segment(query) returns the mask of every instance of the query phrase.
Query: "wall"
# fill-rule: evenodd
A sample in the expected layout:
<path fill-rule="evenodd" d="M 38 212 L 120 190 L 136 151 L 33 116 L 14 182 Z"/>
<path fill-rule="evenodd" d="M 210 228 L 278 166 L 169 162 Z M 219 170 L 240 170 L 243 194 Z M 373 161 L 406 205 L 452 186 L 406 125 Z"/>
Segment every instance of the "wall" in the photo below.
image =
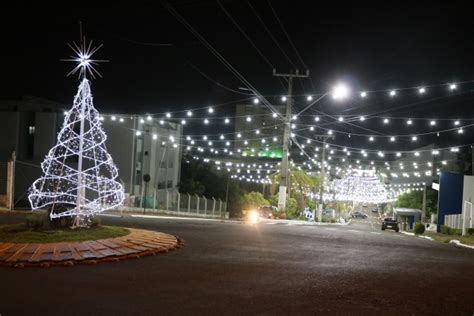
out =
<path fill-rule="evenodd" d="M 469 202 L 474 203 L 474 176 L 464 176 L 463 186 L 462 205 L 462 212 L 464 215 L 465 207 L 465 201 Z"/>
<path fill-rule="evenodd" d="M 437 230 L 439 233 L 441 225 L 444 225 L 444 216 L 452 214 L 458 214 L 462 212 L 462 204 L 463 190 L 464 178 L 463 174 L 459 173 L 449 172 L 441 172 L 440 177 L 440 186 L 438 198 L 438 217 Z"/>
<path fill-rule="evenodd" d="M 1 139 L 0 152 L 0 161 L 5 162 L 11 158 L 12 152 L 17 150 L 17 141 L 18 135 L 17 135 L 20 117 L 20 112 L 0 112 L 1 119 L 0 130 Z"/>
<path fill-rule="evenodd" d="M 35 129 L 33 151 L 33 160 L 37 162 L 41 162 L 50 150 L 56 143 L 57 133 L 62 125 L 63 121 L 63 116 L 59 114 L 55 113 L 47 112 L 37 112 L 35 116 Z"/>
<path fill-rule="evenodd" d="M 119 170 L 119 178 L 125 185 L 125 192 L 137 197 L 141 197 L 143 186 L 143 174 L 149 174 L 151 178 L 147 189 L 149 197 L 153 196 L 155 190 L 158 190 L 159 183 L 164 183 L 165 187 L 158 191 L 163 191 L 170 180 L 171 186 L 167 189 L 176 189 L 179 182 L 179 177 L 181 158 L 181 150 L 182 126 L 174 123 L 167 123 L 161 124 L 160 120 L 154 119 L 149 120 L 143 116 L 121 116 L 117 115 L 115 121 L 111 121 L 111 115 L 104 115 L 104 120 L 102 124 L 108 137 L 106 143 L 107 148 Z M 174 137 L 175 143 L 170 141 L 170 136 Z M 141 135 L 136 135 L 137 130 L 141 132 Z M 119 122 L 121 117 L 124 122 Z M 173 144 L 178 144 L 175 149 Z M 156 139 L 152 136 L 156 134 Z"/>
<path fill-rule="evenodd" d="M 134 164 L 134 138 L 135 136 L 133 132 L 135 121 L 133 118 L 127 117 L 121 117 L 125 121 L 120 123 L 118 115 L 115 121 L 112 121 L 110 116 L 106 116 L 104 121 L 101 123 L 107 136 L 106 144 L 106 148 L 118 168 L 119 179 L 125 186 L 125 192 L 130 192 L 132 177 L 132 171 Z"/>
<path fill-rule="evenodd" d="M 259 138 L 265 137 L 267 141 L 267 145 L 271 146 L 282 147 L 283 128 L 281 126 L 274 128 L 266 128 L 274 125 L 277 121 L 272 116 L 272 111 L 262 104 L 236 104 L 235 135 L 234 150 L 247 147 L 250 148 L 254 148 L 257 152 L 262 147 L 264 147 L 259 139 L 255 141 L 255 129 L 257 126 L 260 130 Z M 273 106 L 283 115 L 285 115 L 285 106 Z M 248 115 L 252 118 L 252 122 L 250 125 L 246 120 Z M 279 141 L 273 142 L 272 137 L 277 137 Z M 242 133 L 242 138 L 237 138 L 237 133 Z M 244 140 L 248 138 L 248 145 L 244 145 Z"/>

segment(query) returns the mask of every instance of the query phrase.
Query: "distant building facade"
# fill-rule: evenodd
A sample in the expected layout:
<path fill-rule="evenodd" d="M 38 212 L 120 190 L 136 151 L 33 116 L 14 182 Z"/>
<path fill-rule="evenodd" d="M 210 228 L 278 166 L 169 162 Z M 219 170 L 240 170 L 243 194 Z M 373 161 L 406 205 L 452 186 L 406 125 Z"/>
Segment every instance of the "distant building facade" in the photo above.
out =
<path fill-rule="evenodd" d="M 279 119 L 273 117 L 273 113 L 267 106 L 260 104 L 237 104 L 236 109 L 234 151 L 242 150 L 242 156 L 256 157 L 281 158 L 282 154 L 282 142 L 284 126 Z M 284 116 L 285 106 L 273 106 Z"/>

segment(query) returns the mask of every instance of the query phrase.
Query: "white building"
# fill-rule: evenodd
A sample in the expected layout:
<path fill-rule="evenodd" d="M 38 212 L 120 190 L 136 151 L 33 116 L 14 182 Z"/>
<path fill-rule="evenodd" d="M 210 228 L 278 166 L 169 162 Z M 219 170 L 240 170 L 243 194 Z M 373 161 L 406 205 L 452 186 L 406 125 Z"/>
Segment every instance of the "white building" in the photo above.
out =
<path fill-rule="evenodd" d="M 129 203 L 137 205 L 139 199 L 144 192 L 144 186 L 143 175 L 150 174 L 150 180 L 148 187 L 148 196 L 159 195 L 166 190 L 177 189 L 180 175 L 182 125 L 176 123 L 164 122 L 145 115 L 103 115 L 102 125 L 108 137 L 106 143 L 107 148 L 119 170 L 119 180 L 124 186 L 126 193 L 137 198 Z M 27 207 L 27 193 L 32 182 L 41 175 L 40 165 L 48 151 L 56 142 L 56 136 L 62 125 L 64 112 L 69 106 L 34 97 L 28 97 L 18 100 L 0 101 L 0 134 L 2 138 L 0 145 L 0 167 L 5 162 L 11 159 L 13 151 L 16 155 L 14 178 L 14 198 L 17 207 Z M 3 167 L 0 171 L 0 183 L 4 183 L 6 178 L 6 171 Z M 4 185 L 0 185 L 0 190 L 4 190 Z"/>

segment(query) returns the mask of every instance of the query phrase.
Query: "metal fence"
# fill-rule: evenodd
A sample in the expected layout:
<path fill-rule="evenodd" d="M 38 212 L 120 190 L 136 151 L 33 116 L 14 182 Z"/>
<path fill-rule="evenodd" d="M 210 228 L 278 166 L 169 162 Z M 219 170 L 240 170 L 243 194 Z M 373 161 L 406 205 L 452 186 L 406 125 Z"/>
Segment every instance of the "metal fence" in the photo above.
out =
<path fill-rule="evenodd" d="M 155 190 L 152 196 L 142 197 L 131 197 L 127 199 L 126 206 L 121 210 L 129 211 L 151 213 L 158 212 L 183 216 L 193 216 L 215 218 L 223 218 L 228 217 L 227 208 L 227 203 L 219 199 L 211 198 L 210 199 L 203 196 L 184 194 L 180 193 L 176 190 Z"/>
<path fill-rule="evenodd" d="M 6 162 L 1 162 L 0 160 L 0 195 L 5 195 L 7 191 L 7 173 L 8 163 Z"/>
<path fill-rule="evenodd" d="M 6 162 L 0 162 L 0 206 L 4 206 L 3 207 L 7 206 L 7 186 L 8 180 L 7 173 L 8 163 Z"/>
<path fill-rule="evenodd" d="M 474 214 L 472 204 L 471 202 L 465 201 L 463 210 L 462 214 L 445 215 L 445 220 L 444 225 L 449 226 L 447 227 L 458 229 L 462 229 L 462 235 L 466 235 L 467 228 L 474 228 L 473 223 L 473 218 Z"/>

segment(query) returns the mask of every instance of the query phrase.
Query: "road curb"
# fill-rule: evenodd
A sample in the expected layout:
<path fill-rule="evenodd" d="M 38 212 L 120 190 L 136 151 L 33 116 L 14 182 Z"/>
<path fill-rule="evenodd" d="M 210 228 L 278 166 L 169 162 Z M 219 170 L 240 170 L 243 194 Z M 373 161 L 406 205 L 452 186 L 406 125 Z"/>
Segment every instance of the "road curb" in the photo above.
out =
<path fill-rule="evenodd" d="M 468 245 L 462 243 L 458 240 L 452 239 L 454 240 L 450 240 L 449 243 L 455 244 L 456 246 L 470 249 L 474 249 L 474 246 Z"/>
<path fill-rule="evenodd" d="M 423 239 L 434 241 L 434 239 L 428 236 L 418 235 L 417 235 L 414 233 L 407 232 L 401 231 L 399 232 L 403 234 L 404 234 L 404 235 L 416 237 Z"/>
<path fill-rule="evenodd" d="M 114 262 L 126 259 L 138 258 L 167 252 L 178 249 L 184 245 L 183 240 L 175 236 L 159 232 L 131 228 L 127 228 L 130 232 L 129 234 L 121 237 L 93 240 L 70 242 L 44 243 L 22 243 L 0 242 L 0 265 L 18 268 L 30 267 L 71 266 L 78 264 L 96 264 L 102 262 Z"/>
<path fill-rule="evenodd" d="M 459 240 L 453 239 L 448 242 L 451 244 L 453 244 L 459 247 L 467 248 L 470 249 L 474 249 L 474 246 L 468 245 L 461 243 Z M 429 236 L 417 235 L 413 233 L 405 232 L 400 232 L 408 236 L 412 236 L 432 241 L 437 241 Z"/>

